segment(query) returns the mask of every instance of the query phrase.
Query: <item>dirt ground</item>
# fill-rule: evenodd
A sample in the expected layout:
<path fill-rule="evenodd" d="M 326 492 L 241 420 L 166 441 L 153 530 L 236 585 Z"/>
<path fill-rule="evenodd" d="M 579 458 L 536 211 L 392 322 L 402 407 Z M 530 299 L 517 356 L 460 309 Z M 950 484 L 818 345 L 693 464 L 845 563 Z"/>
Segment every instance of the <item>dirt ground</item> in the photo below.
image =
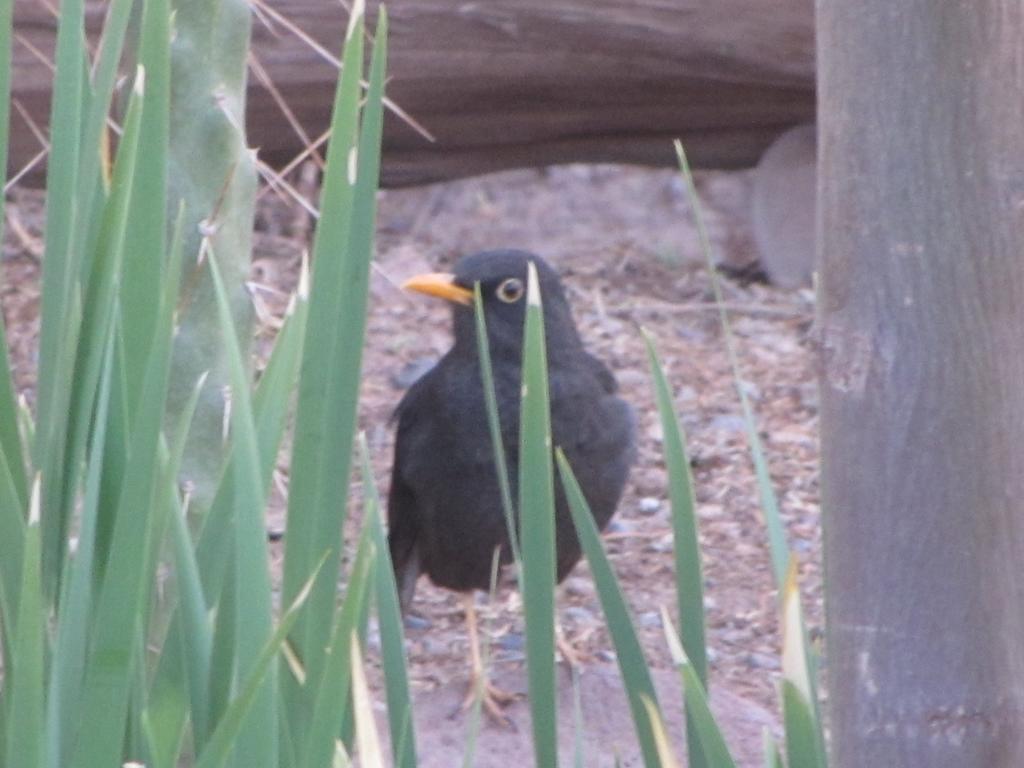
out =
<path fill-rule="evenodd" d="M 751 723 L 734 731 L 742 764 L 760 764 L 760 730 L 777 713 L 780 640 L 766 538 L 735 387 L 683 185 L 675 172 L 610 166 L 569 166 L 536 171 L 518 171 L 422 188 L 380 192 L 377 269 L 373 280 L 359 424 L 369 438 L 378 484 L 387 491 L 393 437 L 388 419 L 413 368 L 435 360 L 448 346 L 448 309 L 424 297 L 405 295 L 394 286 L 413 273 L 445 267 L 463 253 L 494 247 L 522 247 L 545 256 L 563 276 L 580 330 L 589 348 L 615 371 L 624 395 L 639 413 L 639 458 L 606 542 L 652 665 L 662 671 L 670 666 L 658 612 L 674 603 L 670 525 L 660 429 L 639 325 L 652 332 L 674 389 L 676 406 L 688 438 L 696 483 L 708 619 L 712 695 L 728 702 L 724 717 Z M 816 420 L 817 398 L 808 333 L 814 315 L 811 293 L 722 281 L 737 341 L 742 384 L 755 408 L 792 548 L 797 552 L 809 629 L 816 638 L 822 627 Z M 411 677 L 417 697 L 437 712 L 467 680 L 467 641 L 458 598 L 423 581 L 418 589 L 407 634 Z M 32 389 L 37 330 L 40 203 L 37 193 L 15 191 L 7 228 L 2 298 L 19 390 Z M 282 311 L 313 228 L 309 216 L 269 193 L 260 200 L 253 276 L 255 301 L 262 317 L 255 351 L 265 356 L 270 344 L 269 318 Z M 747 219 L 750 180 L 747 173 L 706 173 L 697 179 L 717 259 L 738 266 L 754 260 Z M 565 583 L 558 602 L 568 638 L 590 658 L 590 685 L 600 685 L 614 665 L 614 655 L 587 567 L 582 562 Z M 524 657 L 519 595 L 506 587 L 493 605 L 478 600 L 496 674 L 518 680 Z M 436 716 L 419 724 L 431 746 L 429 766 L 460 765 L 464 723 Z M 528 719 L 515 737 L 484 727 L 477 764 L 500 742 L 500 762 L 530 755 Z M 604 745 L 631 742 L 626 710 L 589 737 Z M 279 492 L 267 520 L 270 530 L 284 528 Z M 287 466 L 281 464 L 278 490 L 287 486 Z M 511 708 L 524 718 L 525 701 Z"/>

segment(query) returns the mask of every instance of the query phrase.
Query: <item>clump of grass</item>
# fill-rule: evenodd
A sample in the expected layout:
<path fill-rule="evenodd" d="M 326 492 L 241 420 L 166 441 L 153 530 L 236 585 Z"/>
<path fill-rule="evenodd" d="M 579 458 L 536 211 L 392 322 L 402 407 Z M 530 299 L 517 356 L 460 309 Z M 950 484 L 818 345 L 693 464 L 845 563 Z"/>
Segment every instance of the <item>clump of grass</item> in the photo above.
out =
<path fill-rule="evenodd" d="M 359 745 L 364 764 L 381 751 L 368 712 L 361 648 L 370 607 L 377 602 L 384 634 L 395 753 L 401 766 L 416 764 L 394 589 L 375 488 L 366 482 L 365 519 L 355 561 L 338 595 L 340 534 L 353 436 L 379 165 L 388 16 L 380 11 L 366 91 L 363 87 L 364 4 L 354 6 L 335 105 L 323 200 L 332 212 L 317 232 L 314 273 L 303 276 L 266 369 L 254 387 L 244 336 L 234 317 L 224 254 L 208 231 L 194 253 L 187 253 L 183 225 L 166 232 L 165 190 L 142 196 L 169 161 L 168 133 L 159 118 L 168 115 L 171 19 L 167 2 L 149 0 L 142 15 L 140 65 L 124 117 L 112 169 L 103 164 L 101 148 L 131 3 L 114 0 L 94 68 L 85 51 L 82 0 L 64 0 L 59 20 L 47 203 L 37 410 L 22 438 L 6 354 L 0 364 L 0 616 L 3 669 L 0 681 L 0 763 L 14 766 L 177 765 L 322 766 Z M 214 313 L 205 331 L 224 340 L 230 416 L 224 434 L 202 448 L 226 457 L 209 506 L 187 521 L 188 500 L 177 482 L 205 376 L 197 376 L 183 407 L 165 420 L 184 261 L 198 260 L 210 269 Z M 281 609 L 275 610 L 263 516 L 271 475 L 296 390 L 299 416 L 294 448 L 286 574 Z M 6 154 L 11 28 L 9 3 L 0 28 L 0 85 L 4 92 L 0 154 Z"/>

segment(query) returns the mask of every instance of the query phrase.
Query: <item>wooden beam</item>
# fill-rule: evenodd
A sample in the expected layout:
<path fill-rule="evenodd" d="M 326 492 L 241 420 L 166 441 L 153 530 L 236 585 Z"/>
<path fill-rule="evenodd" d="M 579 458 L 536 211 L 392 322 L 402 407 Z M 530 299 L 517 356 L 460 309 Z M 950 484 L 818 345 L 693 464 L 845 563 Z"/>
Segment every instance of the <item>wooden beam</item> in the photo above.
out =
<path fill-rule="evenodd" d="M 693 163 L 702 168 L 751 166 L 774 137 L 790 126 L 814 120 L 813 0 L 618 0 L 489 0 L 483 3 L 452 0 L 403 0 L 388 7 L 392 23 L 388 95 L 435 137 L 431 143 L 392 113 L 385 128 L 384 185 L 408 185 L 515 167 L 579 161 L 673 164 L 672 138 L 683 138 Z M 343 7 L 332 0 L 266 0 L 254 27 L 254 53 L 310 137 L 326 128 L 336 73 L 334 65 L 295 35 L 275 14 L 285 17 L 331 54 L 339 52 L 347 19 Z M 284 165 L 302 146 L 269 91 L 252 78 L 249 94 L 249 140 L 273 165 Z M 14 94 L 34 117 L 45 125 L 51 72 L 22 43 L 15 43 Z M 16 29 L 21 39 L 44 51 L 51 51 L 56 20 L 38 0 L 16 0 Z M 40 148 L 20 118 L 15 118 L 11 141 L 12 169 L 16 169 Z M 89 1 L 89 28 L 97 32 L 102 22 L 102 2 Z"/>

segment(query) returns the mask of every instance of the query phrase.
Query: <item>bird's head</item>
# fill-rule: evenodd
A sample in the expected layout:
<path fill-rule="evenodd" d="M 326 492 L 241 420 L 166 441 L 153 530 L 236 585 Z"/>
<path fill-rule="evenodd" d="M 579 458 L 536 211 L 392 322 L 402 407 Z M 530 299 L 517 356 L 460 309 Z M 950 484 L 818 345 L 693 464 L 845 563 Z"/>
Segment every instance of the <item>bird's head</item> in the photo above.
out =
<path fill-rule="evenodd" d="M 560 280 L 556 272 L 539 256 L 519 250 L 495 250 L 464 256 L 455 264 L 453 273 L 431 273 L 412 278 L 403 284 L 403 288 L 448 300 L 453 305 L 453 326 L 456 349 L 475 355 L 476 336 L 473 308 L 473 289 L 476 282 L 480 284 L 482 302 L 493 355 L 509 354 L 520 360 L 527 296 L 527 272 L 530 261 L 535 265 L 543 305 L 548 354 L 579 347 L 580 342 Z"/>

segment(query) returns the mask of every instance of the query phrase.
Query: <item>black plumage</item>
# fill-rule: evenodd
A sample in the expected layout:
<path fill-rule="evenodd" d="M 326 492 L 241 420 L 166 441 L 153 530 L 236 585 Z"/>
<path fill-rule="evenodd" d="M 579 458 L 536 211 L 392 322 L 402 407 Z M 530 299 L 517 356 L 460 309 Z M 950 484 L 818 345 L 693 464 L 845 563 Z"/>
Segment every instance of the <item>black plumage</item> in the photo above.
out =
<path fill-rule="evenodd" d="M 398 424 L 388 509 L 389 543 L 403 610 L 409 607 L 418 577 L 425 572 L 436 585 L 463 592 L 488 589 L 494 549 L 501 546 L 503 563 L 511 562 L 510 550 L 485 410 L 471 297 L 474 283 L 480 282 L 487 324 L 504 447 L 515 494 L 518 460 L 522 346 L 528 262 L 535 263 L 544 308 L 553 442 L 564 449 L 601 529 L 610 521 L 621 496 L 635 454 L 633 409 L 617 395 L 616 379 L 604 364 L 585 350 L 577 331 L 558 275 L 540 257 L 516 250 L 483 252 L 460 259 L 452 275 L 431 275 L 409 281 L 407 287 L 452 300 L 454 344 L 441 360 L 406 392 L 396 411 Z M 557 578 L 562 581 L 582 555 L 566 500 L 556 480 L 556 522 Z"/>

